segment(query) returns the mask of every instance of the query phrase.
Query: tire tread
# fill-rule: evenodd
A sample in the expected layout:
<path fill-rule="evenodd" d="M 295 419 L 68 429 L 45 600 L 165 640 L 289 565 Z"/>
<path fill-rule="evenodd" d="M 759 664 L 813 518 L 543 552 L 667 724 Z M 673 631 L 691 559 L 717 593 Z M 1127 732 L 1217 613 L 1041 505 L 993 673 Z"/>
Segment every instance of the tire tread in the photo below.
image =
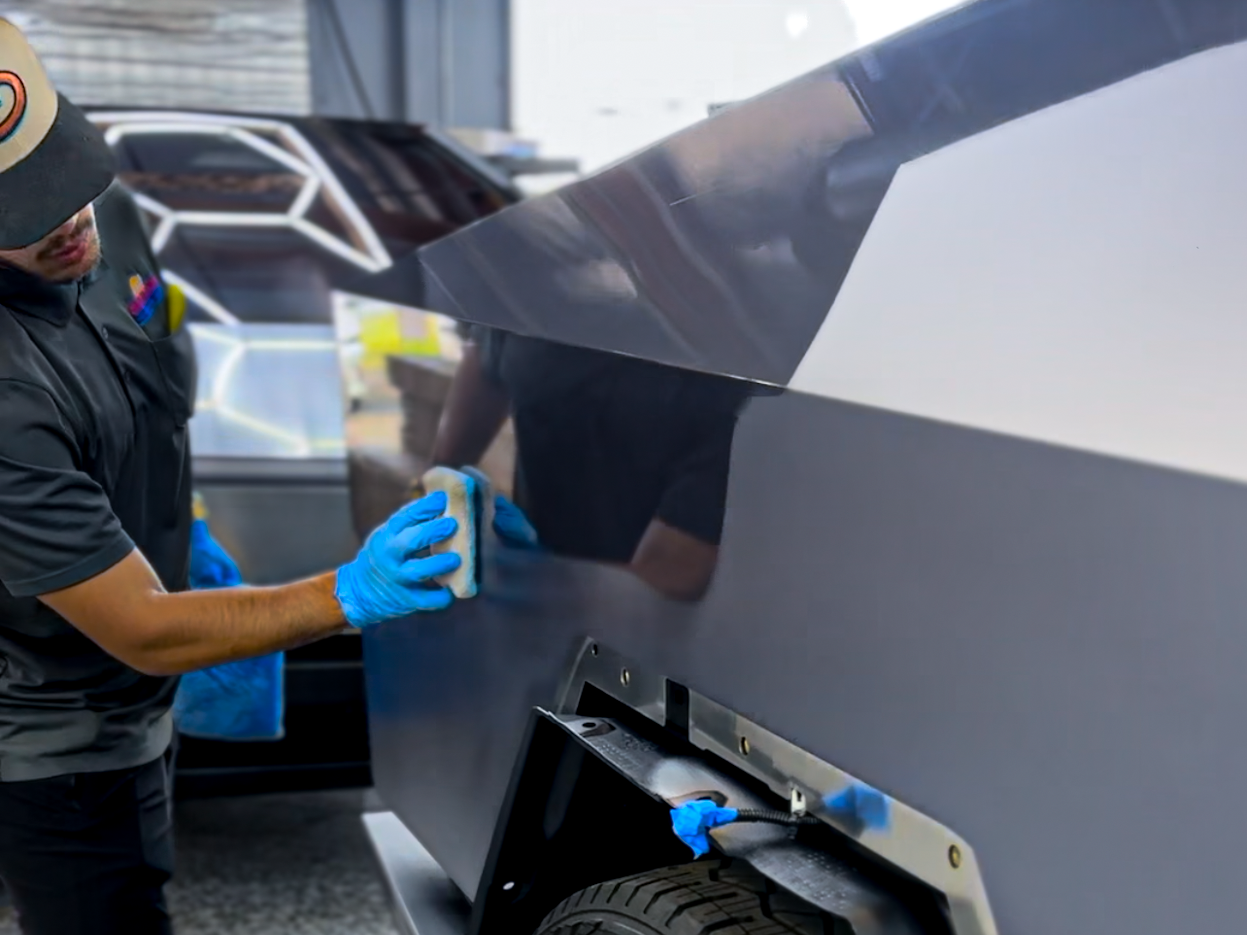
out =
<path fill-rule="evenodd" d="M 568 897 L 547 917 L 538 930 L 538 935 L 611 935 L 615 933 L 654 935 L 833 935 L 833 923 L 817 909 L 784 892 L 746 864 L 726 858 L 670 867 L 595 885 Z"/>

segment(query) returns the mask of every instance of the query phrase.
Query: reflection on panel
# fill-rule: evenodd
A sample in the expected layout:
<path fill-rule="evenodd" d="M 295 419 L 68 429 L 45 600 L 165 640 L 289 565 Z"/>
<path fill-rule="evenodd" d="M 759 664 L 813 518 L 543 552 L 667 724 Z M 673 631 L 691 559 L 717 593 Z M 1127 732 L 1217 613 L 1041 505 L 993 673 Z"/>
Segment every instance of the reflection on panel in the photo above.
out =
<path fill-rule="evenodd" d="M 411 353 L 389 356 L 383 373 L 393 405 L 385 407 L 386 394 L 374 392 L 349 416 L 353 494 L 359 533 L 364 534 L 409 495 L 412 482 L 431 466 L 478 467 L 521 508 L 544 552 L 627 568 L 661 595 L 678 600 L 698 600 L 708 589 L 717 564 L 735 425 L 750 397 L 765 390 L 755 384 L 483 328 L 471 328 L 457 354 Z M 365 387 L 375 388 L 382 374 L 364 367 Z"/>
<path fill-rule="evenodd" d="M 292 458 L 340 458 L 346 453 L 339 360 L 333 329 L 329 326 L 244 324 L 232 325 L 195 325 L 191 325 L 199 366 L 198 401 L 191 425 L 193 449 L 197 457 Z"/>
<path fill-rule="evenodd" d="M 897 167 L 894 148 L 878 137 L 854 95 L 835 68 L 826 68 L 760 99 L 733 107 L 622 163 L 440 241 L 369 280 L 373 294 L 396 299 L 417 289 L 428 288 L 427 305 L 461 318 L 526 335 L 624 353 L 678 366 L 778 383 L 786 380 L 833 302 Z"/>
<path fill-rule="evenodd" d="M 543 548 L 556 554 L 625 566 L 664 596 L 681 600 L 700 599 L 714 575 L 723 523 L 732 441 L 738 415 L 755 388 L 744 382 L 499 331 L 477 330 L 455 380 L 433 449 L 433 461 L 454 465 L 474 463 L 492 438 L 505 412 L 513 421 L 517 453 L 513 479 L 514 499 L 530 521 Z"/>

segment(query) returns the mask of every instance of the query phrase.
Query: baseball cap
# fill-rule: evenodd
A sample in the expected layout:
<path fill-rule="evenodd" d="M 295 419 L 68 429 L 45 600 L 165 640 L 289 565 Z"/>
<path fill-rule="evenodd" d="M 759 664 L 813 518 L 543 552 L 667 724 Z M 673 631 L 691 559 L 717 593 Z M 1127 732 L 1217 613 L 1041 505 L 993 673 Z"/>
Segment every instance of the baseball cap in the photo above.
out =
<path fill-rule="evenodd" d="M 102 194 L 115 177 L 115 160 L 99 129 L 78 108 L 56 92 L 30 44 L 16 26 L 0 18 L 0 249 L 15 249 L 36 243 Z"/>

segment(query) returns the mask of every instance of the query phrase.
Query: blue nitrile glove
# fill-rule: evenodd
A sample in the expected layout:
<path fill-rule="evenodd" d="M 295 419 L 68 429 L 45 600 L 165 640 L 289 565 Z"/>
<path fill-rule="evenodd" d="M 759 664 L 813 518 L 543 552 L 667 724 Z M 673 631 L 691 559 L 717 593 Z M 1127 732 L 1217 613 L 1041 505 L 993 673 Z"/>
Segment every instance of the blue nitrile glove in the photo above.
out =
<path fill-rule="evenodd" d="M 460 566 L 461 558 L 452 551 L 421 558 L 418 553 L 452 536 L 459 526 L 454 518 L 442 516 L 448 504 L 444 492 L 438 492 L 406 505 L 371 535 L 355 560 L 341 567 L 338 572 L 335 595 L 350 626 L 361 628 L 420 612 L 446 609 L 454 599 L 447 588 L 424 586 L 430 579 L 452 572 Z"/>
<path fill-rule="evenodd" d="M 500 494 L 495 496 L 495 507 L 493 528 L 500 541 L 511 547 L 534 550 L 540 549 L 537 533 L 522 510 L 506 497 Z"/>
<path fill-rule="evenodd" d="M 190 534 L 190 558 L 189 583 L 193 589 L 210 589 L 236 586 L 242 584 L 242 575 L 236 563 L 212 536 L 204 519 L 195 519 L 192 523 Z"/>

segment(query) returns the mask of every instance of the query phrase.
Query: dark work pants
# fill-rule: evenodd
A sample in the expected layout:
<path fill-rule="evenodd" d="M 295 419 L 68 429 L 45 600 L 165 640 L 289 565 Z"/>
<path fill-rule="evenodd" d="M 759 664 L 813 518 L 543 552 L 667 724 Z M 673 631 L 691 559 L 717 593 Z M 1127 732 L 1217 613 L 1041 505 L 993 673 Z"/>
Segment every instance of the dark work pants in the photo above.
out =
<path fill-rule="evenodd" d="M 24 935 L 169 935 L 172 930 L 162 891 L 172 872 L 173 846 L 171 799 L 171 754 L 147 766 L 112 772 L 74 775 L 27 782 L 0 783 L 0 875 L 12 899 Z"/>

